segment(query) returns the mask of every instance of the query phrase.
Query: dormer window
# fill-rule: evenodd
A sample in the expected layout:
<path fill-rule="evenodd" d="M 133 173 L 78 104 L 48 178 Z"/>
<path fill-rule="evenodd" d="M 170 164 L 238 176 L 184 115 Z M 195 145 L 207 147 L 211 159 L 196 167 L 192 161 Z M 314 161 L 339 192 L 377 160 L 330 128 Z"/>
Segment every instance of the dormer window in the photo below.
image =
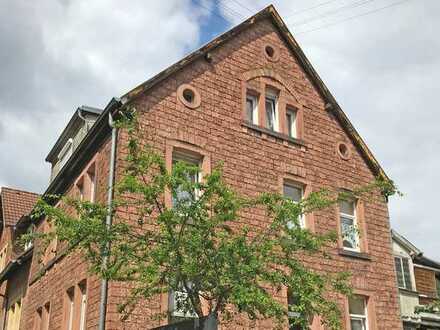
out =
<path fill-rule="evenodd" d="M 271 90 L 268 90 L 266 94 L 265 101 L 266 123 L 266 128 L 273 131 L 278 131 L 278 117 L 277 110 L 278 96 L 276 92 Z"/>
<path fill-rule="evenodd" d="M 66 143 L 60 152 L 58 156 L 58 157 L 59 168 L 61 168 L 66 164 L 67 160 L 71 157 L 73 148 L 73 140 L 71 137 Z"/>

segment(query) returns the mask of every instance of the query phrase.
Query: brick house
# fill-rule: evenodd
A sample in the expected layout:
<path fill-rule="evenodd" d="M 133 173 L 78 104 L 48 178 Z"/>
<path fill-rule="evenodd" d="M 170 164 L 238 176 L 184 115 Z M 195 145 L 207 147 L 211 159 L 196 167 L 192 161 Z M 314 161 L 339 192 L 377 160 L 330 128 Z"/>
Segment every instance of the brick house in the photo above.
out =
<path fill-rule="evenodd" d="M 28 220 L 27 215 L 32 209 L 39 195 L 32 193 L 14 189 L 3 187 L 0 192 L 0 218 L 1 226 L 0 249 L 0 270 L 1 298 L 0 329 L 18 330 L 21 316 L 21 311 L 25 302 L 27 294 L 27 284 L 33 248 L 31 245 L 27 245 L 23 248 L 17 243 L 17 239 L 28 227 Z"/>
<path fill-rule="evenodd" d="M 250 195 L 267 191 L 280 191 L 295 200 L 321 188 L 353 190 L 357 186 L 368 184 L 376 177 L 386 175 L 366 145 L 309 62 L 272 5 L 263 10 L 119 98 L 113 98 L 103 110 L 90 108 L 74 115 L 71 121 L 81 123 L 85 111 L 91 120 L 78 126 L 73 124 L 63 132 L 47 159 L 52 165 L 51 180 L 45 194 L 63 194 L 104 202 L 113 182 L 121 176 L 126 134 L 108 124 L 121 108 L 132 106 L 137 109 L 149 143 L 162 152 L 169 167 L 174 159 L 183 157 L 199 163 L 203 172 L 222 160 L 224 164 L 224 176 L 227 183 L 241 194 Z M 338 231 L 340 239 L 337 246 L 330 250 L 332 260 L 310 257 L 307 263 L 312 269 L 328 272 L 351 271 L 355 296 L 351 299 L 341 296 L 336 297 L 343 313 L 345 329 L 402 329 L 390 233 L 387 204 L 384 197 L 375 200 L 351 200 L 328 210 L 307 214 L 301 225 L 315 232 Z M 104 316 L 106 329 L 150 329 L 168 323 L 150 319 L 157 312 L 168 312 L 170 319 L 180 314 L 173 308 L 172 297 L 164 296 L 138 307 L 127 320 L 121 321 L 116 306 L 125 300 L 128 288 L 120 283 L 104 283 L 87 273 L 87 265 L 78 254 L 65 255 L 62 247 L 53 242 L 45 252 L 35 246 L 29 275 L 27 299 L 22 311 L 20 329 L 97 329 L 100 315 Z M 250 321 L 243 317 L 219 328 L 246 329 L 273 329 L 271 321 Z M 244 221 L 251 223 L 268 221 L 262 214 L 244 214 Z M 39 231 L 50 230 L 49 225 L 43 220 L 35 225 Z M 356 226 L 363 235 L 343 235 Z M 82 125 L 87 125 L 87 131 L 73 144 Z M 323 329 L 317 316 L 312 323 L 312 329 Z M 288 303 L 288 292 L 282 291 L 279 298 Z M 100 313 L 99 306 L 104 306 L 105 314 Z M 106 301 L 100 298 L 107 291 Z M 127 221 L 135 221 L 126 214 Z"/>
<path fill-rule="evenodd" d="M 393 248 L 399 293 L 401 312 L 401 316 L 405 330 L 420 329 L 440 329 L 440 311 L 432 310 L 424 310 L 417 312 L 420 308 L 429 305 L 435 301 L 440 299 L 440 263 L 425 257 L 423 253 L 403 236 L 392 230 Z"/>

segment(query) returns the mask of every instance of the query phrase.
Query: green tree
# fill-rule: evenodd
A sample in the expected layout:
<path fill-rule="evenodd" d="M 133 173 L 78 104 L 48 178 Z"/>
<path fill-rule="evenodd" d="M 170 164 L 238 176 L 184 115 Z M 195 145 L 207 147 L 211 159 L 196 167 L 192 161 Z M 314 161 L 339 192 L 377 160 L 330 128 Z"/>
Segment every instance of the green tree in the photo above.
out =
<path fill-rule="evenodd" d="M 44 217 L 54 225 L 54 232 L 27 236 L 46 243 L 55 237 L 66 246 L 66 254 L 79 249 L 89 263 L 91 272 L 109 280 L 125 282 L 131 289 L 130 295 L 121 307 L 121 313 L 127 316 L 141 299 L 153 299 L 158 293 L 181 292 L 177 297 L 177 307 L 189 314 L 194 314 L 201 318 L 207 314 L 232 319 L 240 312 L 252 319 L 271 318 L 279 325 L 285 325 L 288 315 L 295 315 L 290 322 L 307 328 L 312 315 L 321 315 L 323 323 L 331 329 L 340 329 L 341 316 L 338 305 L 329 293 L 349 294 L 348 273 L 327 274 L 311 270 L 303 261 L 308 255 L 320 255 L 324 258 L 331 258 L 325 251 L 335 245 L 336 237 L 334 232 L 319 234 L 300 227 L 299 218 L 302 214 L 324 209 L 346 198 L 390 195 L 396 190 L 390 181 L 379 180 L 350 193 L 333 192 L 324 190 L 312 193 L 298 204 L 277 193 L 267 192 L 255 197 L 242 196 L 222 181 L 222 164 L 217 164 L 211 174 L 205 176 L 201 182 L 190 179 L 200 172 L 199 167 L 183 162 L 177 162 L 169 172 L 162 156 L 146 143 L 137 120 L 123 115 L 118 124 L 128 139 L 124 173 L 117 184 L 113 208 L 114 223 L 110 229 L 106 228 L 104 220 L 107 214 L 105 205 L 61 197 L 65 207 L 53 207 L 53 196 L 40 200 L 34 214 L 36 218 Z M 251 215 L 256 211 L 264 212 L 267 221 L 259 226 L 243 224 L 243 214 Z M 274 297 L 283 288 L 288 288 L 295 298 L 290 306 Z M 164 196 L 168 193 L 172 195 L 173 205 L 167 207 Z M 108 256 L 107 268 L 102 268 L 103 255 Z M 128 220 L 124 211 L 131 212 Z"/>

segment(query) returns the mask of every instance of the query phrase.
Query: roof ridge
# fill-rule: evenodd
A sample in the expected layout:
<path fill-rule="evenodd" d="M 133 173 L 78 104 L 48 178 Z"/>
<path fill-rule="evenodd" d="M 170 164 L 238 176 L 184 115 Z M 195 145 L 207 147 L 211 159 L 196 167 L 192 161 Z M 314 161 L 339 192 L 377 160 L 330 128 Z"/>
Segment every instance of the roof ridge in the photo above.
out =
<path fill-rule="evenodd" d="M 0 192 L 3 193 L 3 191 L 10 191 L 22 193 L 31 194 L 40 196 L 41 194 L 24 190 L 22 189 L 7 187 L 3 186 L 1 187 L 0 188 Z"/>

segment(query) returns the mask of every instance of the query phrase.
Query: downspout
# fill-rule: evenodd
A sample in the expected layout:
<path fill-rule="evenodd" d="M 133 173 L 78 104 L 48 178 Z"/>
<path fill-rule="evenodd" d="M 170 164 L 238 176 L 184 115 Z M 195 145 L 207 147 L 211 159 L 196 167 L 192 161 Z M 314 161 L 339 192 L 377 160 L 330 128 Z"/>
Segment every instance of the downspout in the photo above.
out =
<path fill-rule="evenodd" d="M 109 169 L 108 184 L 107 210 L 106 221 L 106 227 L 108 231 L 112 225 L 112 205 L 113 201 L 114 179 L 115 172 L 116 152 L 116 147 L 118 131 L 117 127 L 115 127 L 112 115 L 109 112 L 109 125 L 112 129 L 111 140 L 111 148 Z M 99 330 L 105 330 L 106 312 L 107 307 L 108 285 L 108 281 L 105 277 L 101 281 L 101 292 L 99 312 Z M 105 248 L 105 254 L 102 261 L 102 269 L 106 269 L 108 261 L 108 254 L 110 250 L 110 242 L 108 242 Z"/>

